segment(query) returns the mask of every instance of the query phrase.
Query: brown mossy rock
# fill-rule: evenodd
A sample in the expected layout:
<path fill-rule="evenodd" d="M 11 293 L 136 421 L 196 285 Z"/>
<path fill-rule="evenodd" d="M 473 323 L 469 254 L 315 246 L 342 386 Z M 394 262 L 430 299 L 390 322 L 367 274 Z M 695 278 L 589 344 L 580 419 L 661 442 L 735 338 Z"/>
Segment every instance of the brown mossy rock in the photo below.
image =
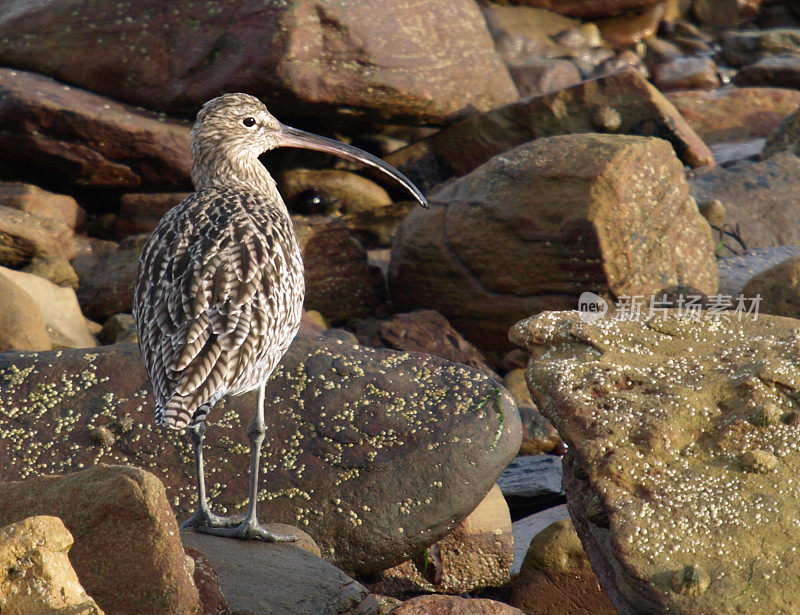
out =
<path fill-rule="evenodd" d="M 346 570 L 368 573 L 397 564 L 450 532 L 476 507 L 520 448 L 521 429 L 515 403 L 498 382 L 470 368 L 430 356 L 351 346 L 332 339 L 296 339 L 267 385 L 267 434 L 263 450 L 259 513 L 264 520 L 292 524 L 310 533 L 321 547 L 323 557 Z M 153 404 L 150 386 L 135 344 L 121 344 L 84 351 L 30 354 L 0 354 L 0 457 L 9 461 L 0 465 L 0 482 L 44 474 L 63 473 L 101 461 L 132 464 L 155 472 L 166 486 L 168 497 L 181 519 L 187 518 L 195 508 L 195 477 L 192 448 L 185 435 L 153 425 Z M 213 508 L 220 514 L 242 512 L 247 500 L 249 449 L 246 431 L 256 406 L 256 392 L 224 399 L 209 416 L 206 452 L 206 477 Z M 111 437 L 92 437 L 93 430 L 101 428 Z"/>
<path fill-rule="evenodd" d="M 62 476 L 38 476 L 34 465 L 30 466 L 22 481 L 9 482 L 10 476 L 6 472 L 0 487 L 0 526 L 41 514 L 58 516 L 76 540 L 70 552 L 70 560 L 86 592 L 94 598 L 107 615 L 151 615 L 155 613 L 168 613 L 176 615 L 199 615 L 200 603 L 178 534 L 178 526 L 161 482 L 149 472 L 128 466 L 111 466 L 100 464 L 83 471 Z M 1 455 L 15 465 L 30 463 L 33 458 L 42 458 L 42 445 L 37 453 L 24 447 L 11 458 L 7 450 Z M 10 433 L 5 425 L 4 449 L 10 439 L 20 441 L 20 435 Z M 10 400 L 4 390 L 3 409 Z M 40 420 L 29 429 L 37 429 L 43 424 Z M 22 405 L 16 412 L 24 412 L 29 409 Z"/>
<path fill-rule="evenodd" d="M 480 11 L 474 0 L 426 0 L 376 5 L 371 3 L 344 3 L 334 0 L 175 5 L 168 11 L 154 11 L 148 2 L 125 0 L 111 7 L 98 0 L 68 6 L 52 0 L 32 5 L 22 0 L 7 3 L 0 18 L 0 39 L 6 41 L 0 53 L 0 63 L 42 73 L 128 103 L 183 116 L 194 115 L 205 101 L 224 92 L 246 91 L 261 98 L 278 117 L 305 115 L 314 119 L 340 117 L 352 123 L 354 117 L 439 124 L 474 110 L 483 111 L 514 100 L 518 93 L 495 49 Z M 457 23 L 459 36 L 451 35 Z M 125 44 L 108 44 L 123 39 Z"/>
<path fill-rule="evenodd" d="M 601 589 L 570 518 L 553 523 L 533 538 L 527 552 L 519 574 L 514 581 L 514 589 L 509 603 L 521 609 L 528 615 L 550 615 L 554 613 L 568 613 L 572 615 L 616 615 L 617 611 Z"/>
<path fill-rule="evenodd" d="M 118 103 L 120 80 L 109 80 L 106 90 L 115 100 L 63 84 L 41 75 L 8 69 L 0 69 L 0 96 L 3 102 L 0 112 L 0 161 L 11 168 L 28 173 L 36 172 L 44 174 L 51 180 L 79 185 L 109 188 L 187 189 L 190 185 L 191 160 L 189 142 L 189 126 L 172 121 L 161 121 L 157 117 Z M 110 58 L 115 50 L 130 49 L 129 45 L 111 45 L 94 58 Z M 0 18 L 0 32 L 15 11 L 7 4 Z M 22 35 L 34 22 L 26 21 L 24 26 L 18 26 L 13 36 Z M 61 61 L 79 58 L 72 52 L 59 56 Z M 98 64 L 77 60 L 93 72 Z M 0 36 L 7 41 L 0 56 L 10 49 L 6 32 Z M 26 66 L 29 62 L 5 61 L 6 65 Z M 60 29 L 61 36 L 69 38 L 75 34 Z M 73 84 L 70 74 L 68 70 L 62 77 Z M 54 14 L 46 16 L 52 27 Z M 59 45 L 54 38 L 50 44 Z"/>
<path fill-rule="evenodd" d="M 46 351 L 52 348 L 51 340 L 42 314 L 32 297 L 20 286 L 0 272 L 0 353 L 11 351 Z"/>
<path fill-rule="evenodd" d="M 4 613 L 23 615 L 27 614 L 68 615 L 104 615 L 93 599 L 86 594 L 69 560 L 67 553 L 73 543 L 73 537 L 58 517 L 41 515 L 26 518 L 0 529 L 0 568 L 3 572 L 0 582 L 0 607 Z"/>
<path fill-rule="evenodd" d="M 494 156 L 523 143 L 547 136 L 594 132 L 656 136 L 669 141 L 683 162 L 693 167 L 714 164 L 712 153 L 667 99 L 634 68 L 627 68 L 559 91 L 528 99 L 524 99 L 462 120 L 425 139 L 420 140 L 385 157 L 386 161 L 401 170 L 425 191 L 447 179 L 468 173 Z"/>
<path fill-rule="evenodd" d="M 698 135 L 708 144 L 764 138 L 769 137 L 800 104 L 800 91 L 781 88 L 757 87 L 727 87 L 711 91 L 703 90 L 678 91 L 665 93 L 665 97 L 670 101 Z"/>
<path fill-rule="evenodd" d="M 191 532 L 181 532 L 183 544 L 202 553 L 218 572 L 219 584 L 232 613 L 237 615 L 288 614 L 295 615 L 344 614 L 352 609 L 358 615 L 378 615 L 378 608 L 365 587 L 302 545 L 287 543 L 266 543 L 258 540 L 242 541 Z M 268 530 L 295 533 L 304 543 L 314 543 L 307 534 L 285 525 L 268 524 Z"/>
<path fill-rule="evenodd" d="M 507 350 L 507 331 L 518 319 L 545 309 L 574 309 L 582 292 L 649 296 L 673 285 L 686 284 L 712 295 L 718 285 L 710 228 L 689 195 L 682 165 L 667 142 L 661 139 L 591 133 L 538 139 L 495 157 L 470 174 L 446 184 L 428 195 L 430 209 L 415 208 L 405 221 L 392 250 L 389 280 L 392 297 L 398 310 L 429 308 L 440 312 L 459 331 L 483 350 Z"/>
<path fill-rule="evenodd" d="M 620 613 L 790 613 L 798 603 L 800 565 L 794 549 L 800 538 L 800 487 L 795 479 L 800 471 L 800 428 L 798 398 L 800 387 L 800 321 L 760 314 L 756 320 L 705 316 L 697 320 L 673 314 L 641 321 L 622 321 L 608 318 L 585 324 L 576 312 L 549 312 L 526 320 L 513 327 L 511 338 L 531 352 L 528 379 L 536 405 L 554 424 L 570 448 L 564 463 L 564 484 L 572 520 L 602 586 Z"/>

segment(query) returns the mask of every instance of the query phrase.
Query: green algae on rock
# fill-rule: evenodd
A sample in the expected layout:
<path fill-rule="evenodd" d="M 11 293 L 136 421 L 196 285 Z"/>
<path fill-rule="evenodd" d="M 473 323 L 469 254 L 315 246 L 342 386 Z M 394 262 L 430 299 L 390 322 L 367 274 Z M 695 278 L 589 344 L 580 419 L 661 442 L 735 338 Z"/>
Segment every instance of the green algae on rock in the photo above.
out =
<path fill-rule="evenodd" d="M 335 340 L 297 339 L 267 385 L 268 429 L 263 452 L 260 503 L 263 518 L 300 527 L 314 536 L 325 558 L 348 571 L 367 572 L 390 567 L 447 534 L 473 511 L 520 448 L 521 426 L 514 401 L 498 382 L 468 367 L 426 355 L 348 346 Z M 194 463 L 189 440 L 154 425 L 151 389 L 135 344 L 120 344 L 99 349 L 0 354 L 0 475 L 0 481 L 19 480 L 47 474 L 71 472 L 100 462 L 133 464 L 155 473 L 163 482 L 180 519 L 188 516 L 194 507 Z M 254 393 L 225 399 L 211 412 L 207 434 L 207 486 L 213 509 L 220 513 L 239 512 L 246 503 L 248 455 L 246 430 L 257 401 Z M 93 429 L 103 426 L 116 437 L 108 446 L 100 446 L 90 437 Z"/>
<path fill-rule="evenodd" d="M 674 313 L 637 322 L 602 319 L 590 324 L 582 321 L 577 312 L 547 312 L 516 324 L 510 337 L 532 353 L 527 375 L 532 395 L 542 413 L 552 421 L 571 449 L 564 461 L 564 483 L 571 515 L 598 578 L 620 613 L 792 613 L 797 611 L 800 564 L 796 551 L 800 536 L 800 481 L 800 425 L 794 419 L 800 387 L 800 320 L 760 315 L 756 320 L 705 316 L 701 319 L 680 318 Z M 753 421 L 754 413 L 770 419 Z"/>

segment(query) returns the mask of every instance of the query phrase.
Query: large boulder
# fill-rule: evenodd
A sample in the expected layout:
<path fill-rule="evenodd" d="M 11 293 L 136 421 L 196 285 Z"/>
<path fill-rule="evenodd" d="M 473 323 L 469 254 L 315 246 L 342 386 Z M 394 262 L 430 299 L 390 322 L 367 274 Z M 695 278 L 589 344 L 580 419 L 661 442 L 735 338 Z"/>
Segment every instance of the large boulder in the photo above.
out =
<path fill-rule="evenodd" d="M 0 69 L 0 161 L 21 173 L 37 173 L 53 182 L 67 182 L 83 186 L 133 188 L 145 186 L 149 189 L 187 189 L 190 185 L 191 162 L 188 125 L 162 119 L 84 90 L 73 88 L 43 76 L 10 69 Z M 127 45 L 106 46 L 104 53 L 92 55 L 97 60 L 113 55 L 113 50 L 128 49 Z M 5 4 L 0 11 L 0 31 L 14 9 Z M 117 99 L 119 80 L 112 79 L 107 93 Z M 95 71 L 98 62 L 79 60 L 85 67 Z M 57 57 L 77 59 L 74 51 Z M 16 33 L 22 36 L 24 28 L 33 24 L 29 22 Z M 2 48 L 7 51 L 11 48 L 6 43 Z M 72 36 L 62 30 L 61 36 Z"/>
<path fill-rule="evenodd" d="M 35 478 L 34 459 L 42 460 L 52 455 L 52 441 L 31 447 L 23 445 L 18 449 L 26 452 L 10 455 L 6 449 L 1 455 L 15 466 L 30 464 L 23 481 L 9 482 L 10 473 L 6 472 L 0 484 L 0 527 L 36 515 L 53 515 L 60 518 L 75 540 L 70 552 L 70 560 L 86 592 L 94 598 L 107 615 L 151 615 L 155 613 L 168 613 L 172 615 L 197 615 L 201 604 L 178 534 L 178 526 L 161 482 L 149 472 L 133 467 L 97 465 L 86 470 L 64 476 L 42 476 Z M 9 427 L 6 414 L 14 411 L 35 430 L 44 425 L 41 418 L 35 422 L 35 410 L 26 405 L 10 408 L 4 404 L 13 403 L 6 388 L 3 393 L 3 449 L 11 442 L 24 439 Z M 67 407 L 54 412 L 53 428 L 71 423 Z M 74 464 L 62 458 L 61 471 L 68 470 Z M 55 437 L 51 427 L 50 438 Z"/>
<path fill-rule="evenodd" d="M 710 230 L 690 196 L 681 165 L 667 141 L 643 137 L 584 134 L 538 139 L 496 157 L 473 172 L 429 194 L 430 210 L 415 209 L 404 222 L 392 253 L 389 286 L 398 309 L 427 308 L 437 310 L 481 349 L 508 349 L 507 330 L 524 315 L 548 309 L 574 309 L 582 292 L 650 296 L 668 287 L 685 284 L 711 295 L 716 290 L 717 273 Z"/>
<path fill-rule="evenodd" d="M 296 525 L 310 533 L 321 547 L 323 556 L 346 570 L 369 572 L 397 564 L 450 532 L 478 505 L 520 447 L 521 429 L 515 404 L 498 382 L 470 368 L 430 356 L 350 346 L 335 340 L 296 339 L 268 384 L 268 434 L 264 444 L 259 512 L 263 519 Z M 153 402 L 149 382 L 135 344 L 122 344 L 85 351 L 0 355 L 0 458 L 9 460 L 0 465 L 0 482 L 47 473 L 61 473 L 94 463 L 100 458 L 147 468 L 163 479 L 169 498 L 181 518 L 187 517 L 195 508 L 195 473 L 191 446 L 186 438 L 153 424 Z M 249 457 L 246 430 L 256 406 L 257 392 L 224 399 L 209 416 L 206 457 L 208 489 L 215 511 L 229 513 L 242 510 L 247 500 Z"/>
<path fill-rule="evenodd" d="M 338 116 L 440 123 L 474 110 L 483 111 L 514 100 L 518 94 L 505 67 L 496 53 L 478 5 L 472 0 L 429 0 L 387 3 L 375 1 L 342 3 L 335 0 L 302 0 L 294 2 L 227 1 L 220 4 L 174 4 L 169 11 L 153 11 L 150 3 L 139 0 L 122 0 L 111 7 L 102 0 L 66 4 L 53 0 L 32 4 L 24 0 L 12 0 L 0 9 L 0 39 L 6 41 L 0 52 L 1 64 L 39 72 L 132 104 L 185 116 L 194 115 L 202 102 L 227 91 L 247 91 L 262 98 L 277 116 Z"/>
<path fill-rule="evenodd" d="M 711 152 L 668 100 L 635 69 L 630 67 L 559 91 L 528 99 L 524 99 L 460 121 L 433 135 L 387 155 L 385 159 L 407 175 L 425 190 L 449 178 L 467 173 L 494 156 L 521 144 L 538 138 L 557 135 L 596 132 L 660 137 L 669 141 L 682 161 L 693 167 L 715 164 Z"/>
<path fill-rule="evenodd" d="M 94 600 L 85 593 L 69 560 L 67 553 L 73 543 L 73 538 L 60 519 L 52 516 L 35 516 L 24 519 L 0 529 L 0 567 L 4 572 L 0 582 L 0 609 L 9 614 L 44 613 L 51 615 L 104 615 Z"/>
<path fill-rule="evenodd" d="M 733 312 L 690 316 L 676 311 L 663 316 L 639 320 L 602 319 L 585 323 L 576 312 L 550 312 L 521 322 L 512 329 L 512 339 L 532 352 L 528 378 L 534 400 L 571 448 L 564 461 L 564 485 L 571 517 L 601 584 L 619 613 L 772 613 L 792 611 L 800 599 L 800 563 L 795 552 L 800 536 L 800 487 L 796 480 L 800 467 L 800 405 L 800 321 L 760 314 L 757 318 Z"/>

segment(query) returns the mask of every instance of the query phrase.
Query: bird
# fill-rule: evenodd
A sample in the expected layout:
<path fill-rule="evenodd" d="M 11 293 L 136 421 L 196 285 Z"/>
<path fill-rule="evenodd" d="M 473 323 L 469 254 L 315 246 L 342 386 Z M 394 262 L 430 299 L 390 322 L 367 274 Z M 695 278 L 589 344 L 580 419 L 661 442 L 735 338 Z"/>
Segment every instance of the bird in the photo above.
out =
<path fill-rule="evenodd" d="M 210 100 L 201 107 L 191 131 L 193 193 L 163 216 L 143 247 L 134 294 L 133 309 L 140 351 L 154 391 L 156 423 L 177 430 L 188 430 L 194 451 L 197 483 L 197 509 L 181 528 L 219 536 L 280 542 L 296 540 L 297 535 L 272 532 L 259 523 L 256 511 L 260 453 L 266 431 L 265 384 L 299 330 L 305 291 L 302 256 L 286 206 L 268 169 L 259 161 L 259 155 L 279 147 L 296 147 L 321 151 L 376 168 L 404 186 L 421 205 L 427 207 L 425 196 L 408 178 L 382 160 L 355 147 L 281 124 L 257 97 L 243 93 L 227 93 Z M 249 502 L 244 515 L 220 516 L 210 511 L 205 488 L 203 449 L 206 418 L 217 402 L 226 395 L 238 395 L 258 388 L 257 406 L 247 431 L 250 444 Z"/>

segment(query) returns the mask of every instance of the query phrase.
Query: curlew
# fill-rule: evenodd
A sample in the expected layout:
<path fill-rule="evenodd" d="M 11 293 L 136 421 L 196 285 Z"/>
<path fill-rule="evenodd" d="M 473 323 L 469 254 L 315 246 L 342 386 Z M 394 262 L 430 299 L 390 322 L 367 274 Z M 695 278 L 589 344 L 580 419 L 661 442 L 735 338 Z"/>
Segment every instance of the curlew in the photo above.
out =
<path fill-rule="evenodd" d="M 351 146 L 282 125 L 256 97 L 241 93 L 224 95 L 207 102 L 199 112 L 191 134 L 195 192 L 164 216 L 143 248 L 133 306 L 141 353 L 154 390 L 156 422 L 174 429 L 189 428 L 196 460 L 198 508 L 192 517 L 180 527 L 217 535 L 278 541 L 294 540 L 296 536 L 273 533 L 259 524 L 256 513 L 260 450 L 265 436 L 265 384 L 299 329 L 304 293 L 303 263 L 290 217 L 273 179 L 257 157 L 262 153 L 282 146 L 307 148 L 329 153 L 377 168 L 404 185 L 424 207 L 425 197 L 406 177 L 376 157 Z M 247 432 L 250 442 L 249 503 L 244 517 L 224 517 L 213 514 L 206 498 L 202 448 L 207 414 L 224 395 L 236 395 L 258 388 L 258 404 Z"/>

